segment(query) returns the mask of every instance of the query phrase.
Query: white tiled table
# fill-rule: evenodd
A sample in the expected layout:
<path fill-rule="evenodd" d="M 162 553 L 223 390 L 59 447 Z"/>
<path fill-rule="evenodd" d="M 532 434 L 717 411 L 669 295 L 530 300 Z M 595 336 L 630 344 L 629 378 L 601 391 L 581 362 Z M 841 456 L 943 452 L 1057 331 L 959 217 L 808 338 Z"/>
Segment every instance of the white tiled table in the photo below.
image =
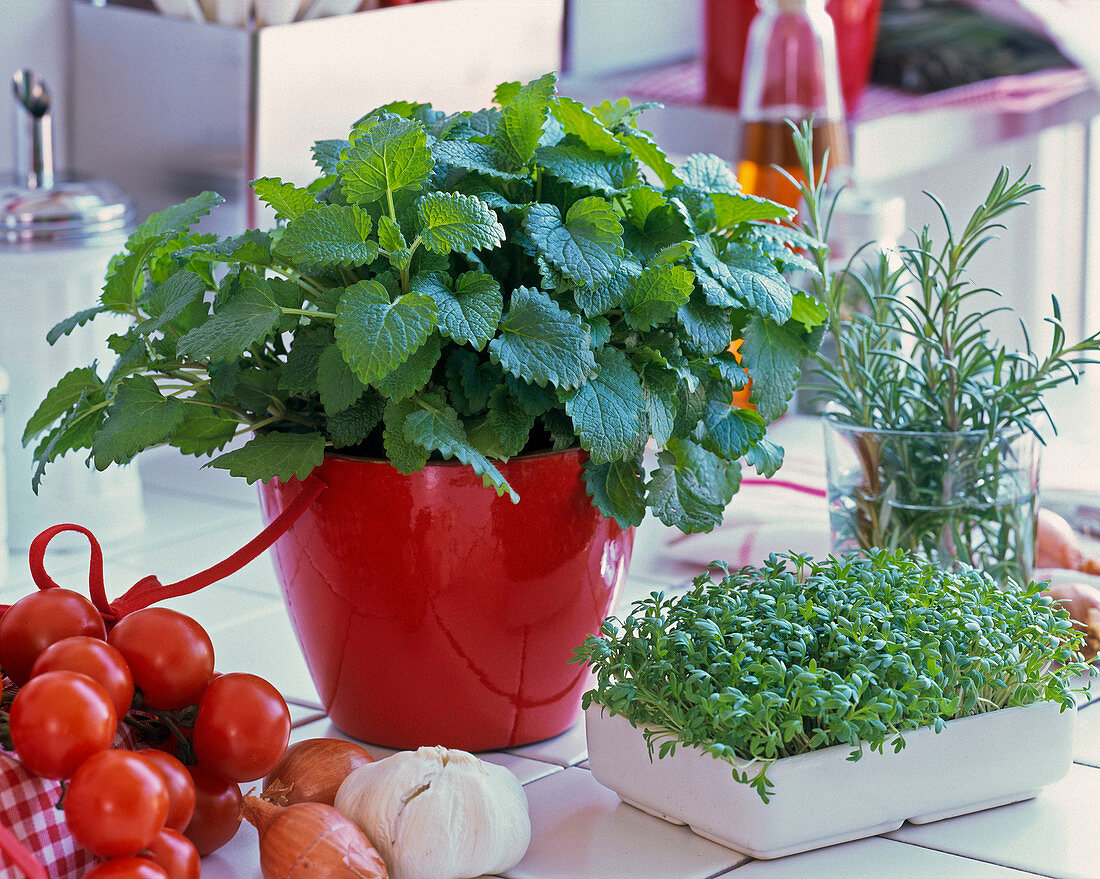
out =
<path fill-rule="evenodd" d="M 1008 879 L 1029 876 L 1099 879 L 1100 867 L 1100 704 L 1080 708 L 1075 764 L 1070 774 L 1034 800 L 930 825 L 905 827 L 891 834 L 774 861 L 755 861 L 621 803 L 615 794 L 595 782 L 587 768 L 583 722 L 556 739 L 484 757 L 511 769 L 527 788 L 534 834 L 526 857 L 505 879 L 776 879 L 816 877 L 854 879 Z M 246 543 L 261 528 L 255 489 L 218 471 L 200 471 L 194 459 L 159 451 L 142 464 L 148 525 L 139 540 L 105 546 L 108 591 L 113 597 L 150 572 L 171 583 L 215 562 Z M 828 549 L 824 503 L 818 498 L 775 487 L 746 486 L 731 508 L 727 523 L 715 533 L 686 538 L 649 520 L 639 529 L 631 570 L 618 609 L 656 588 L 680 588 L 714 558 L 758 561 L 768 552 L 793 548 L 817 554 Z M 270 679 L 292 701 L 295 739 L 340 734 L 323 715 L 284 610 L 270 561 L 264 555 L 237 574 L 198 593 L 165 603 L 195 616 L 212 634 L 219 670 L 252 672 Z M 790 481 L 821 485 L 820 432 L 812 419 L 787 418 L 775 427 L 778 440 L 789 448 L 788 462 L 779 476 Z M 255 831 L 246 825 L 229 845 L 203 860 L 203 879 L 260 879 Z M 1092 434 L 1067 432 L 1047 457 L 1046 470 L 1076 490 L 1093 488 L 1081 484 L 1080 449 L 1073 446 L 1074 437 Z M 61 585 L 85 586 L 87 557 L 84 547 L 65 552 L 60 540 L 47 559 L 47 569 Z M 11 557 L 9 582 L 0 587 L 0 602 L 9 602 L 32 589 L 24 557 Z M 371 747 L 378 757 L 392 752 Z"/>

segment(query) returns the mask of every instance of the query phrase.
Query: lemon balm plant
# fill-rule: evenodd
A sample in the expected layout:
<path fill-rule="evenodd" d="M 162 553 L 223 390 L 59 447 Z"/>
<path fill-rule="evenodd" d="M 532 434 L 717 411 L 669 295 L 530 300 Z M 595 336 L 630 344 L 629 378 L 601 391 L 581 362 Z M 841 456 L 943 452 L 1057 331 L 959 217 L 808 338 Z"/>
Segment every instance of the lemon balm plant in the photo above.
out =
<path fill-rule="evenodd" d="M 497 464 L 529 452 L 579 446 L 587 452 L 584 477 L 595 507 L 624 527 L 639 524 L 648 507 L 665 523 L 690 531 L 713 528 L 738 486 L 742 458 L 769 476 L 781 464 L 781 450 L 765 438 L 766 424 L 783 413 L 795 386 L 800 361 L 817 343 L 824 312 L 812 298 L 792 292 L 782 274 L 799 259 L 773 220 L 787 216 L 784 207 L 743 194 L 725 162 L 699 154 L 677 168 L 637 123 L 646 106 L 607 102 L 592 108 L 558 94 L 551 74 L 527 84 L 503 84 L 489 109 L 447 115 L 423 104 L 398 102 L 368 113 L 343 140 L 319 141 L 313 152 L 320 176 L 306 187 L 267 177 L 253 183 L 257 195 L 277 212 L 277 228 L 220 239 L 187 231 L 221 199 L 207 192 L 140 225 L 110 269 L 100 304 L 57 325 L 50 337 L 67 334 L 104 311 L 129 316 L 131 327 L 109 339 L 119 360 L 72 371 L 51 391 L 26 428 L 25 442 L 38 437 L 36 484 L 49 462 L 69 451 L 85 451 L 98 469 L 127 462 L 144 449 L 167 443 L 252 482 L 305 477 L 332 451 L 388 459 L 402 474 L 418 471 L 432 459 L 459 459 L 499 492 L 519 499 Z M 755 409 L 731 407 L 732 394 L 752 379 Z M 651 438 L 658 448 L 656 468 L 646 473 L 641 452 Z M 240 433 L 254 434 L 242 447 L 224 449 Z M 727 349 L 742 338 L 739 364 Z"/>

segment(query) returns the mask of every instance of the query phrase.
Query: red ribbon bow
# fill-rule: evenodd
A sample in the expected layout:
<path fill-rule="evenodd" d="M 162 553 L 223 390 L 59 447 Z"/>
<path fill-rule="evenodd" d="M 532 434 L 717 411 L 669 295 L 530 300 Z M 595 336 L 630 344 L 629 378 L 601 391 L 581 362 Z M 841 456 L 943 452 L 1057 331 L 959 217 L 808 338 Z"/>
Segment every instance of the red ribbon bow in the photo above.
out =
<path fill-rule="evenodd" d="M 91 531 L 80 525 L 69 523 L 55 525 L 41 532 L 32 542 L 29 552 L 29 565 L 32 578 L 39 589 L 55 588 L 59 586 L 45 570 L 44 558 L 49 542 L 61 532 L 72 531 L 85 535 L 90 543 L 89 576 L 89 593 L 92 601 L 103 617 L 108 628 L 127 614 L 158 601 L 189 594 L 226 577 L 243 567 L 267 549 L 290 528 L 326 487 L 324 481 L 314 473 L 303 481 L 301 491 L 268 526 L 247 544 L 219 563 L 183 580 L 165 585 L 154 575 L 145 576 L 114 601 L 109 601 L 105 590 L 102 548 Z"/>

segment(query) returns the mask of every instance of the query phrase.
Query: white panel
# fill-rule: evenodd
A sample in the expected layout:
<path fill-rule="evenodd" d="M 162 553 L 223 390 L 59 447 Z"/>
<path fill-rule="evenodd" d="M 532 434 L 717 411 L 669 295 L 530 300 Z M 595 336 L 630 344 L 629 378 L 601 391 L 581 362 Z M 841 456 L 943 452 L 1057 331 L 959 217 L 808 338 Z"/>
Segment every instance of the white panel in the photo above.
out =
<path fill-rule="evenodd" d="M 255 171 L 258 176 L 273 175 L 304 184 L 317 175 L 309 150 L 316 139 L 346 137 L 352 123 L 374 107 L 399 99 L 429 102 L 447 112 L 491 105 L 493 86 L 505 80 L 528 80 L 560 67 L 563 0 L 449 0 L 385 9 L 265 29 L 257 34 Z"/>

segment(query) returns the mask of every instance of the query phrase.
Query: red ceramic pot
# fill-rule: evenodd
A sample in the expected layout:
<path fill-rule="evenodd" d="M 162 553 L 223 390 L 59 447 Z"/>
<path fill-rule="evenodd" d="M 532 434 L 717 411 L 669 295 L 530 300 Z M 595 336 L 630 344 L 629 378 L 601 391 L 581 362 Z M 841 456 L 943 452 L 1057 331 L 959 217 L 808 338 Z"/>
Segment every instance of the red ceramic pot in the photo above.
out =
<path fill-rule="evenodd" d="M 588 683 L 588 671 L 568 660 L 587 634 L 597 631 L 625 577 L 633 544 L 633 530 L 624 531 L 593 508 L 580 475 L 584 452 L 571 450 L 512 459 L 499 468 L 523 499 L 517 504 L 485 487 L 469 467 L 455 463 L 434 463 L 406 477 L 386 462 L 329 455 L 316 472 L 328 486 L 271 550 L 289 614 L 315 684 L 335 726 L 355 738 L 395 748 L 441 745 L 473 751 L 504 748 L 547 738 L 567 730 L 579 717 L 579 698 Z M 301 489 L 299 482 L 274 481 L 259 488 L 264 516 L 269 523 Z"/>

